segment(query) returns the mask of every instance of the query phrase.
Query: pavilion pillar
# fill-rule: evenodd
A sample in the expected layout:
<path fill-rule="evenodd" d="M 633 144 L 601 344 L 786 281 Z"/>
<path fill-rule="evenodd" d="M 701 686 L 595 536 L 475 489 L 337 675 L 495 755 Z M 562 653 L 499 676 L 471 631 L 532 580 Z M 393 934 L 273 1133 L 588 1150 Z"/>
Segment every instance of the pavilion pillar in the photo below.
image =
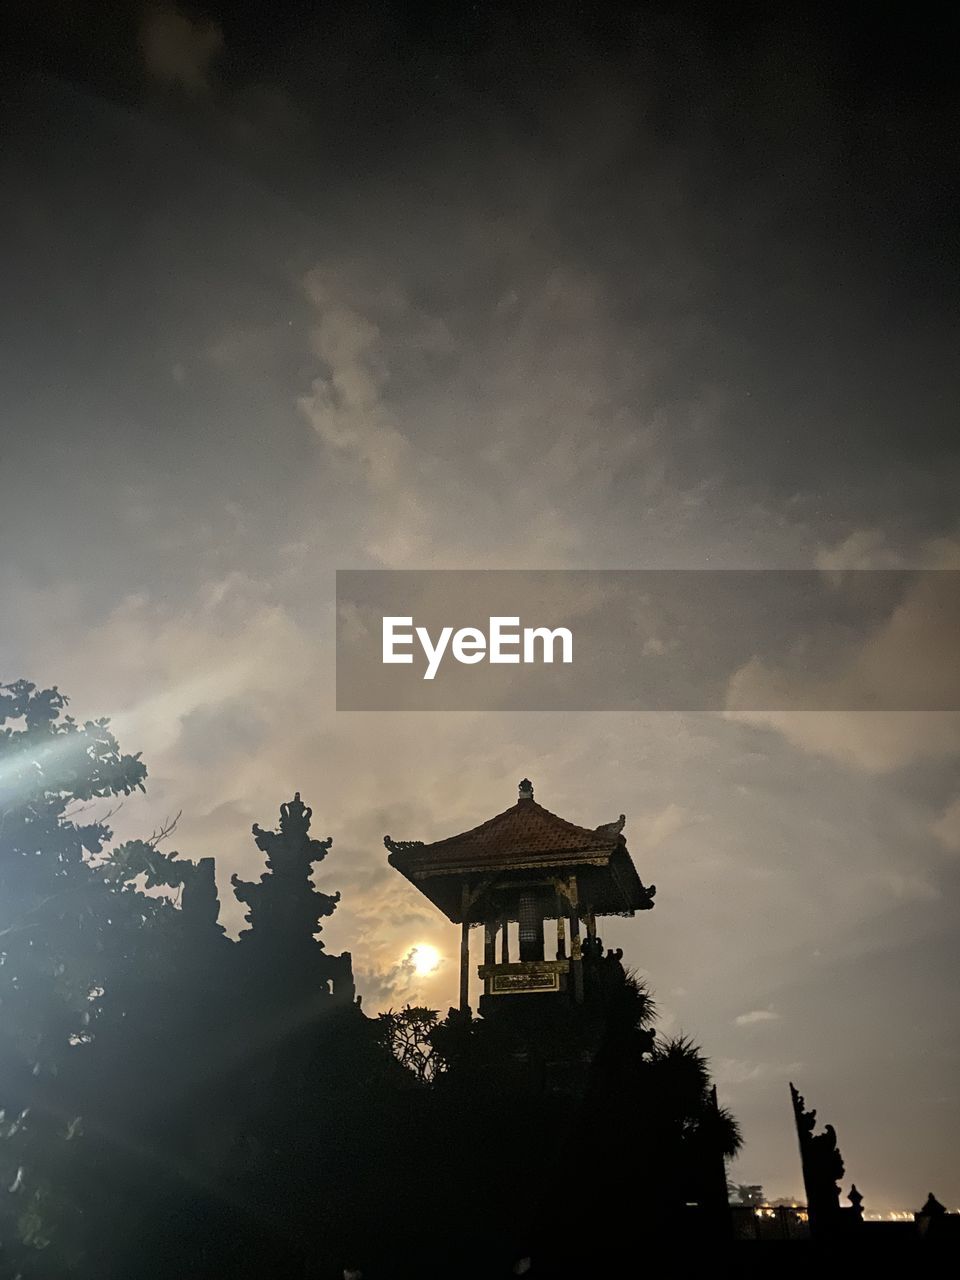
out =
<path fill-rule="evenodd" d="M 571 875 L 568 882 L 567 898 L 568 896 L 571 939 L 571 947 L 570 964 L 573 981 L 573 993 L 575 1003 L 579 1004 L 583 1002 L 584 986 L 580 934 L 580 924 L 577 883 L 575 875 Z"/>
<path fill-rule="evenodd" d="M 461 928 L 460 963 L 460 976 L 459 1007 L 461 1012 L 467 1012 L 469 1008 L 469 921 L 463 920 Z"/>
<path fill-rule="evenodd" d="M 470 899 L 468 886 L 465 884 L 462 889 L 461 902 L 462 921 L 461 926 L 459 1007 L 461 1012 L 465 1013 L 469 1011 L 469 911 Z"/>
<path fill-rule="evenodd" d="M 597 934 L 596 931 L 596 915 L 594 910 L 590 909 L 586 914 L 586 920 L 587 936 L 591 943 L 595 942 Z"/>
<path fill-rule="evenodd" d="M 566 959 L 566 953 L 565 923 L 563 915 L 561 911 L 557 917 L 557 946 L 556 959 Z"/>
<path fill-rule="evenodd" d="M 487 921 L 484 926 L 484 965 L 495 965 L 495 960 L 496 926 L 495 922 Z"/>
<path fill-rule="evenodd" d="M 518 904 L 519 928 L 519 958 L 520 962 L 544 960 L 544 930 L 543 905 L 539 895 L 535 890 L 520 892 Z"/>
<path fill-rule="evenodd" d="M 510 962 L 509 933 L 509 915 L 505 914 L 502 920 L 501 951 L 501 963 L 506 964 Z"/>

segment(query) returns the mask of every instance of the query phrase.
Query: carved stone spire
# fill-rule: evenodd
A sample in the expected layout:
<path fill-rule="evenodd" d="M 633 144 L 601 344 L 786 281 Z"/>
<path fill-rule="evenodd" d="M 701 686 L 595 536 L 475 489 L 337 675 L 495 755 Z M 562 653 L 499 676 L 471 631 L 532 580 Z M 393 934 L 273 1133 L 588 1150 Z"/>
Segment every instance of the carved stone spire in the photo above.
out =
<path fill-rule="evenodd" d="M 256 844 L 266 855 L 266 868 L 258 883 L 245 882 L 235 875 L 231 877 L 236 897 L 250 908 L 245 918 L 252 927 L 240 934 L 240 940 L 272 945 L 284 950 L 312 943 L 320 927 L 319 920 L 334 913 L 340 894 L 328 895 L 316 889 L 311 880 L 313 866 L 324 859 L 332 843 L 332 839 L 319 840 L 308 835 L 312 814 L 297 792 L 294 799 L 280 807 L 279 832 L 266 831 L 254 823 L 252 829 Z"/>
<path fill-rule="evenodd" d="M 847 1197 L 854 1215 L 858 1220 L 862 1220 L 863 1216 L 863 1202 L 864 1198 L 854 1183 L 851 1187 Z"/>
<path fill-rule="evenodd" d="M 845 1168 L 837 1143 L 836 1133 L 832 1125 L 827 1124 L 819 1135 L 814 1132 L 817 1120 L 815 1109 L 806 1109 L 804 1096 L 790 1082 L 790 1089 L 800 1150 L 802 1169 L 810 1219 L 811 1233 L 816 1237 L 825 1237 L 836 1230 L 840 1211 L 838 1182 L 844 1176 Z"/>

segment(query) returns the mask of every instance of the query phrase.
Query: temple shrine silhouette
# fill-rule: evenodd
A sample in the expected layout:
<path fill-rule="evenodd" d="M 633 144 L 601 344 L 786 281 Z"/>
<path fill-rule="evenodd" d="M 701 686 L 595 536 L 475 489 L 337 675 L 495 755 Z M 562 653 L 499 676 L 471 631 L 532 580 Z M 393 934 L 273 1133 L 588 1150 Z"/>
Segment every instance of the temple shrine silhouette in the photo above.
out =
<path fill-rule="evenodd" d="M 532 782 L 524 777 L 513 806 L 461 834 L 430 842 L 384 838 L 389 862 L 452 923 L 460 926 L 459 1003 L 450 1014 L 471 1023 L 471 930 L 483 930 L 482 962 L 475 967 L 482 986 L 478 1009 L 482 1022 L 510 1027 L 510 1039 L 501 1042 L 506 1057 L 526 1063 L 540 1056 L 536 1088 L 577 1098 L 588 1088 L 589 1058 L 602 1063 L 603 1024 L 631 984 L 619 950 L 604 950 L 596 922 L 606 916 L 630 917 L 654 907 L 656 887 L 642 882 L 624 837 L 625 815 L 590 829 L 566 820 L 536 802 Z M 924 1239 L 958 1242 L 960 1215 L 948 1214 L 932 1194 L 911 1222 L 871 1221 L 864 1216 L 862 1192 L 852 1183 L 841 1206 L 841 1183 L 846 1171 L 832 1124 L 816 1133 L 816 1114 L 791 1082 L 790 1094 L 798 1141 L 806 1205 L 729 1205 L 724 1160 L 717 1145 L 695 1152 L 678 1180 L 685 1212 L 672 1218 L 673 1226 L 693 1240 L 810 1240 L 831 1250 L 883 1250 Z M 648 1061 L 657 1055 L 654 1030 L 632 1027 L 634 1051 Z M 709 1088 L 703 1122 L 707 1129 L 721 1118 L 715 1085 Z M 594 1048 L 584 1053 L 584 1028 L 594 1029 Z M 629 1214 L 629 1196 L 620 1207 Z M 612 1203 L 608 1182 L 606 1208 Z"/>
<path fill-rule="evenodd" d="M 571 823 L 537 804 L 530 780 L 522 780 L 515 805 L 466 832 L 434 842 L 384 840 L 391 864 L 461 930 L 459 1004 L 462 1013 L 469 1009 L 471 927 L 483 928 L 483 962 L 477 969 L 484 986 L 478 1009 L 486 1016 L 507 1000 L 535 997 L 582 1006 L 591 982 L 604 962 L 619 966 L 620 952 L 603 954 L 597 935 L 597 919 L 606 915 L 630 916 L 653 907 L 656 887 L 642 884 L 623 836 L 625 816 L 592 829 Z M 555 945 L 547 941 L 546 924 L 555 922 Z M 511 927 L 516 924 L 517 954 L 511 954 Z"/>

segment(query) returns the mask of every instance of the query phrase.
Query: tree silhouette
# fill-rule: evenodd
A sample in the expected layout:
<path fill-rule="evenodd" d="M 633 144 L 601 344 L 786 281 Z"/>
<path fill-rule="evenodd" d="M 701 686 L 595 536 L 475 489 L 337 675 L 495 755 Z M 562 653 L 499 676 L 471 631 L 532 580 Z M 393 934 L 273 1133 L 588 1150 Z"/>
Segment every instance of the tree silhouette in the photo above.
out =
<path fill-rule="evenodd" d="M 444 1063 L 433 1042 L 433 1036 L 438 1024 L 439 1016 L 437 1011 L 408 1004 L 398 1011 L 389 1010 L 379 1015 L 379 1021 L 387 1042 L 398 1061 L 421 1083 L 430 1083 L 437 1073 L 444 1069 Z"/>
<path fill-rule="evenodd" d="M 520 996 L 478 1019 L 453 1010 L 427 1034 L 436 1062 L 418 1132 L 419 1159 L 429 1172 L 429 1195 L 439 1222 L 456 1224 L 447 1239 L 436 1239 L 450 1269 L 470 1265 L 463 1241 L 470 1240 L 470 1255 L 492 1268 L 505 1245 L 517 1256 L 527 1250 L 564 1272 L 597 1265 L 606 1254 L 611 1268 L 642 1230 L 679 1230 L 688 1205 L 699 1204 L 705 1232 L 720 1232 L 728 1198 L 724 1161 L 740 1147 L 737 1122 L 717 1104 L 705 1056 L 688 1038 L 658 1039 L 654 1034 L 655 1004 L 645 983 L 615 964 L 602 982 L 584 984 L 594 994 L 580 1007 Z M 556 1230 L 557 1170 L 575 1186 L 576 1222 L 604 1224 L 602 1229 L 579 1236 Z"/>
<path fill-rule="evenodd" d="M 258 880 L 232 879 L 249 926 L 233 942 L 221 928 L 213 858 L 193 862 L 161 847 L 177 823 L 108 850 L 111 832 L 99 807 L 145 786 L 141 758 L 122 754 L 105 720 L 74 723 L 61 694 L 22 682 L 0 689 L 0 1166 L 1 1271 L 29 1279 L 68 1274 L 79 1280 L 293 1278 L 340 1271 L 350 1262 L 396 1276 L 430 1265 L 463 1275 L 536 1247 L 545 1257 L 561 1238 L 554 1228 L 557 1168 L 575 1191 L 579 1221 L 605 1223 L 601 1238 L 613 1251 L 632 1241 L 640 1224 L 679 1224 L 685 1205 L 726 1200 L 723 1160 L 740 1145 L 736 1123 L 716 1103 L 706 1059 L 688 1039 L 657 1040 L 654 1003 L 647 987 L 597 944 L 585 954 L 583 1006 L 532 998 L 506 1001 L 484 1018 L 411 1006 L 368 1019 L 355 999 L 350 954 L 330 955 L 318 936 L 341 896 L 317 889 L 312 874 L 332 845 L 310 835 L 312 812 L 298 795 L 281 807 L 277 830 L 252 829 L 266 863 Z"/>
<path fill-rule="evenodd" d="M 103 851 L 112 834 L 105 818 L 91 816 L 99 802 L 143 789 L 146 770 L 138 755 L 123 754 L 105 719 L 79 724 L 64 712 L 68 701 L 56 688 L 43 690 L 24 680 L 0 688 L 0 849 L 0 1185 L 12 1190 L 0 1200 L 2 1236 L 22 1273 L 54 1274 L 78 1265 L 86 1234 L 88 1129 L 86 1072 L 94 1044 L 131 1011 L 127 998 L 142 978 L 146 955 L 138 940 L 158 937 L 177 914 L 169 901 L 131 890 L 128 880 L 154 866 L 164 884 L 180 884 L 194 869 L 190 863 L 175 867 L 148 842 L 126 845 L 111 855 Z"/>

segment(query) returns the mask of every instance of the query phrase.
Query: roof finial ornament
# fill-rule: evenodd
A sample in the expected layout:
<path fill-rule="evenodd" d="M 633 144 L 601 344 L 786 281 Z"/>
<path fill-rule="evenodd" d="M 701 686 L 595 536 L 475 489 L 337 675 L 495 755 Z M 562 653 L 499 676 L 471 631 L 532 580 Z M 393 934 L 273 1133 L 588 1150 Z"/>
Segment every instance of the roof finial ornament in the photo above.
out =
<path fill-rule="evenodd" d="M 534 797 L 534 792 L 533 785 L 529 779 L 524 778 L 519 784 L 518 792 L 520 801 L 526 800 L 533 801 Z"/>

